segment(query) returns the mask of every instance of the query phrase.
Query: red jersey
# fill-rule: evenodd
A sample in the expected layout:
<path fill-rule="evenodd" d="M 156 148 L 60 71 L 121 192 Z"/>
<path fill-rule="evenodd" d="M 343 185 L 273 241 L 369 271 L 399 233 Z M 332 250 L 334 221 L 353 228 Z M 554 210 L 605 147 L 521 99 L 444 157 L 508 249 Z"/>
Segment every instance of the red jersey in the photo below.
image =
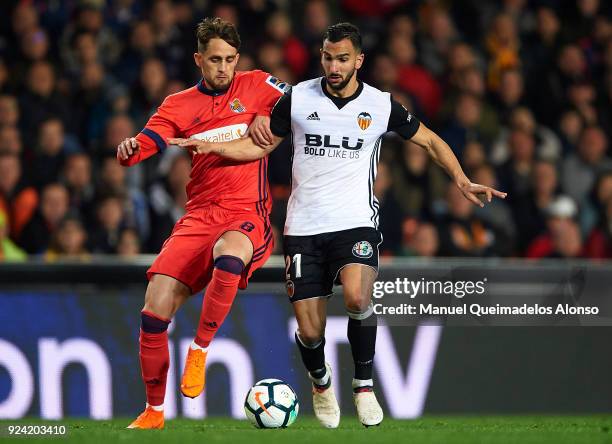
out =
<path fill-rule="evenodd" d="M 120 163 L 126 166 L 132 165 L 164 150 L 167 144 L 166 140 L 173 137 L 194 138 L 216 142 L 230 141 L 242 137 L 253 120 L 258 115 L 270 115 L 271 110 L 287 86 L 274 77 L 262 71 L 236 72 L 230 87 L 224 91 L 215 91 L 207 89 L 202 81 L 193 87 L 167 97 L 136 138 L 141 148 L 135 155 Z M 228 209 L 255 211 L 262 216 L 267 216 L 271 208 L 271 201 L 267 180 L 267 158 L 249 162 L 237 162 L 212 154 L 192 154 L 192 169 L 187 187 L 188 202 L 185 209 L 189 211 L 213 203 Z"/>

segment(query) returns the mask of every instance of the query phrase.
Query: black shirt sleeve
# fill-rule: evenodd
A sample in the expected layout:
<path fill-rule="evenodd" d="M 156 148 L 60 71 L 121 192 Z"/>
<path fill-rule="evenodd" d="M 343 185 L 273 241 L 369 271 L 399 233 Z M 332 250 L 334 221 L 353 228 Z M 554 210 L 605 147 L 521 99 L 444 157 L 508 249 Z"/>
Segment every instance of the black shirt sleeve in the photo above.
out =
<path fill-rule="evenodd" d="M 391 112 L 389 118 L 388 126 L 387 130 L 395 132 L 403 138 L 407 140 L 412 138 L 417 131 L 420 125 L 420 121 L 413 115 L 402 105 L 391 97 Z"/>
<path fill-rule="evenodd" d="M 270 125 L 271 132 L 278 137 L 285 137 L 290 133 L 291 129 L 291 92 L 290 90 L 279 98 L 272 111 Z"/>

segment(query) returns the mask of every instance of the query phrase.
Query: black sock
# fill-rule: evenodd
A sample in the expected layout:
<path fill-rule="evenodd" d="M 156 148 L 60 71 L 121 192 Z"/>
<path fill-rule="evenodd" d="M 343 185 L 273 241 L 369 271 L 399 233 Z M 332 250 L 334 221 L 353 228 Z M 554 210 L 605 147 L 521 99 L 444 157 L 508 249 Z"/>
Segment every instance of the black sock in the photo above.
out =
<path fill-rule="evenodd" d="M 324 353 L 325 337 L 314 347 L 309 347 L 303 344 L 296 332 L 295 336 L 295 340 L 301 355 L 302 360 L 306 368 L 313 377 L 319 379 L 325 375 L 326 368 L 325 367 L 325 357 Z"/>
<path fill-rule="evenodd" d="M 348 339 L 350 344 L 355 367 L 355 379 L 366 380 L 372 379 L 373 367 L 373 360 L 375 352 L 375 348 L 377 328 L 377 316 L 373 312 L 368 318 L 361 320 L 354 319 L 349 317 L 347 332 Z"/>

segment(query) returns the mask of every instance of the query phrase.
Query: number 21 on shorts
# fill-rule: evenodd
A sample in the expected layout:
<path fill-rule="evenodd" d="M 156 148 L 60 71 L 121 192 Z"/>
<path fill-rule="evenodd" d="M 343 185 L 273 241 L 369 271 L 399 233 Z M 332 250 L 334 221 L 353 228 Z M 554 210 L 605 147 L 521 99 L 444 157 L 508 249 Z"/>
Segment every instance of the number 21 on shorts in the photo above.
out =
<path fill-rule="evenodd" d="M 288 280 L 292 279 L 290 269 L 292 263 L 293 263 L 295 272 L 294 279 L 298 279 L 301 278 L 301 254 L 300 253 L 293 255 L 292 259 L 290 255 L 285 257 L 286 273 L 286 279 Z"/>

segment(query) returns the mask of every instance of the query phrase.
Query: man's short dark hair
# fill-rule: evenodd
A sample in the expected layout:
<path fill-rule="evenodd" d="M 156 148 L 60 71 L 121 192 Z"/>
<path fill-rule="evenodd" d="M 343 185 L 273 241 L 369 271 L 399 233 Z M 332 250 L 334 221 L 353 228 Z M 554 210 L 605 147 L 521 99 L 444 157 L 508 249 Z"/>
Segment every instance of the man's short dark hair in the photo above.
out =
<path fill-rule="evenodd" d="M 324 35 L 324 40 L 327 40 L 333 43 L 336 43 L 344 39 L 349 39 L 352 43 L 354 47 L 357 51 L 361 51 L 362 47 L 362 40 L 360 32 L 356 25 L 346 22 L 333 25 L 329 27 Z"/>
<path fill-rule="evenodd" d="M 218 38 L 223 40 L 231 46 L 239 50 L 241 43 L 240 37 L 234 25 L 231 23 L 220 18 L 216 17 L 217 18 L 206 18 L 198 24 L 196 33 L 198 45 L 198 52 L 203 53 L 206 51 L 209 41 L 214 38 Z"/>

